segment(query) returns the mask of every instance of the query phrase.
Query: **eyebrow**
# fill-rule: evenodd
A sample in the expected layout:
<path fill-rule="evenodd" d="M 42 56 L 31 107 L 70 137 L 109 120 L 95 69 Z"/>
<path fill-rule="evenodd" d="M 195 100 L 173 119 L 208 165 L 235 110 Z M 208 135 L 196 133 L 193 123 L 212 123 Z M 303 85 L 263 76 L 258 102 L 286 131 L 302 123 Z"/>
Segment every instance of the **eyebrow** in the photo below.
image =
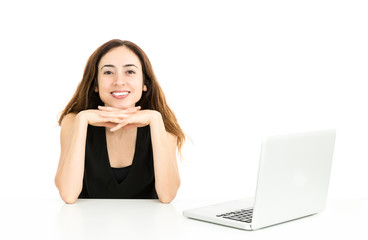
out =
<path fill-rule="evenodd" d="M 138 67 L 136 65 L 132 64 L 126 64 L 122 66 L 124 67 L 128 67 L 132 66 L 138 69 Z M 114 67 L 115 69 L 115 66 L 110 64 L 108 64 L 101 67 L 102 70 L 104 67 Z"/>

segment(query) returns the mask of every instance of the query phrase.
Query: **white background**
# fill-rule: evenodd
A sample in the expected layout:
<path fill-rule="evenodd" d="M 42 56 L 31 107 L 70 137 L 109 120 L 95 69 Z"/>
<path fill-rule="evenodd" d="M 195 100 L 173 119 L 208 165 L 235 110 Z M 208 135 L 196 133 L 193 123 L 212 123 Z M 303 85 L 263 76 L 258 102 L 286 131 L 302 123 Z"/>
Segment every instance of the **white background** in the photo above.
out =
<path fill-rule="evenodd" d="M 365 1 L 283 1 L 225 1 L 75 1 L 68 3 L 64 1 L 3 1 L 0 5 L 0 99 L 1 104 L 0 198 L 59 198 L 54 179 L 59 157 L 59 138 L 58 115 L 72 96 L 81 78 L 86 61 L 94 50 L 108 40 L 115 38 L 133 41 L 147 53 L 168 101 L 189 138 L 183 150 L 184 160 L 179 164 L 182 182 L 177 199 L 230 199 L 254 195 L 262 136 L 332 128 L 338 129 L 330 187 L 330 198 L 368 198 L 368 139 L 368 97 L 366 84 L 368 77 L 368 8 Z"/>

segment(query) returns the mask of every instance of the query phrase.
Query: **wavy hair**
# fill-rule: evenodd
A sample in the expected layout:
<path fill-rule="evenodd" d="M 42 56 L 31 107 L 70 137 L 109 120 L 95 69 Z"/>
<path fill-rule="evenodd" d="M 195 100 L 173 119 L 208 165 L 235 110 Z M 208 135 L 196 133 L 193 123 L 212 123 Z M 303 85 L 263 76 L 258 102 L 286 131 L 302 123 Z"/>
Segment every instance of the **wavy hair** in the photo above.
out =
<path fill-rule="evenodd" d="M 77 88 L 77 89 L 72 98 L 61 113 L 58 122 L 60 126 L 64 116 L 70 113 L 78 113 L 81 111 L 89 109 L 96 109 L 104 104 L 100 98 L 99 93 L 94 91 L 95 87 L 98 86 L 97 76 L 98 74 L 98 65 L 102 57 L 113 48 L 124 46 L 128 48 L 135 53 L 141 62 L 143 74 L 143 82 L 147 87 L 147 91 L 143 92 L 141 98 L 136 105 L 141 107 L 141 109 L 146 109 L 155 110 L 161 113 L 166 131 L 177 137 L 177 144 L 179 155 L 181 152 L 181 148 L 185 140 L 185 135 L 181 128 L 173 111 L 169 107 L 167 103 L 163 92 L 157 80 L 150 62 L 144 51 L 138 46 L 132 42 L 124 40 L 114 39 L 105 43 L 95 50 L 88 60 L 84 70 L 83 77 Z"/>

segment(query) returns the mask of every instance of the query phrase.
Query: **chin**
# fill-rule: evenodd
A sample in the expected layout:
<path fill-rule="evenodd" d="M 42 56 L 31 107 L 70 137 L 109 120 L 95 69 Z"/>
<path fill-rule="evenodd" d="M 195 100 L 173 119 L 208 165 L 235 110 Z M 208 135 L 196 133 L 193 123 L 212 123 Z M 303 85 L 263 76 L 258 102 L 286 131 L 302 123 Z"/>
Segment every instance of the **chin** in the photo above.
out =
<path fill-rule="evenodd" d="M 133 107 L 135 107 L 135 104 L 118 104 L 114 103 L 116 104 L 105 104 L 105 106 L 109 106 L 115 108 L 121 109 L 123 110 Z"/>

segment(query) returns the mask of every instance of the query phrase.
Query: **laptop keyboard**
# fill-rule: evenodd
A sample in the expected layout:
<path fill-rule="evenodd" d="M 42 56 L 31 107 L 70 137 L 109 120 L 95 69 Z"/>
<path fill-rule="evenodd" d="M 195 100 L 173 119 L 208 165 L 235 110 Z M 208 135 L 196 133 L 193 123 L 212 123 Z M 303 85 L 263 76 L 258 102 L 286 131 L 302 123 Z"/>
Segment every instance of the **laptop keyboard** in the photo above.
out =
<path fill-rule="evenodd" d="M 247 223 L 251 223 L 252 221 L 253 209 L 241 209 L 239 210 L 230 212 L 222 214 L 216 215 L 217 217 L 221 217 L 227 219 L 236 220 L 234 221 L 239 221 Z"/>

